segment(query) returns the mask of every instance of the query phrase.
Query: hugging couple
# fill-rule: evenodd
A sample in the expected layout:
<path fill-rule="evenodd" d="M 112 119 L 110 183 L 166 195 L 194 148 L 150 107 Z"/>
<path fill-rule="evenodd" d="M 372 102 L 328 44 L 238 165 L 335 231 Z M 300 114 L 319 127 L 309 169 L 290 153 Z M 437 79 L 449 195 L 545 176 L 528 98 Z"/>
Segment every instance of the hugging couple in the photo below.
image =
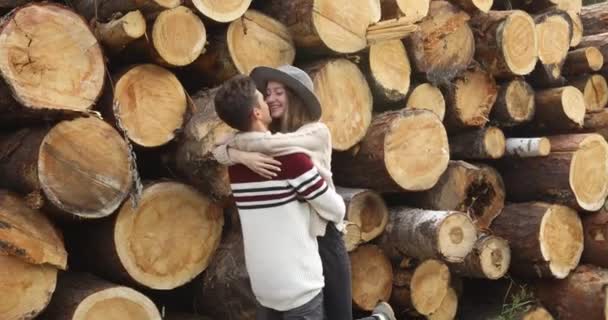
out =
<path fill-rule="evenodd" d="M 258 67 L 248 76 L 239 75 L 225 82 L 215 96 L 215 109 L 221 119 L 239 132 L 225 144 L 218 146 L 214 151 L 215 158 L 221 163 L 229 166 L 230 183 L 242 226 L 246 266 L 253 291 L 258 303 L 256 320 L 353 320 L 350 261 L 343 241 L 345 206 L 342 198 L 336 193 L 331 174 L 331 139 L 329 129 L 320 122 L 321 108 L 313 89 L 313 82 L 305 72 L 293 66 L 283 66 L 278 68 Z M 367 320 L 396 320 L 395 315 L 387 303 L 381 301 Z"/>

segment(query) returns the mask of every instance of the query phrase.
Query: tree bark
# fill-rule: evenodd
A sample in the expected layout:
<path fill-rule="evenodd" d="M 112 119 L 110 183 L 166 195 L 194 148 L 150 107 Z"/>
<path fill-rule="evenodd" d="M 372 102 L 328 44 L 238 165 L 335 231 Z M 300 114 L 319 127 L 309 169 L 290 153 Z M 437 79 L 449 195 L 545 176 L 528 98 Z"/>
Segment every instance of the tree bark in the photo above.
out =
<path fill-rule="evenodd" d="M 186 284 L 206 269 L 219 244 L 224 221 L 222 209 L 189 186 L 174 182 L 157 182 L 145 187 L 137 207 L 133 207 L 130 201 L 125 202 L 119 210 L 115 218 L 75 230 L 70 236 L 71 251 L 76 259 L 85 266 L 87 270 L 92 270 L 114 281 L 157 290 L 170 290 Z M 188 246 L 178 246 L 183 241 L 189 242 Z"/>
<path fill-rule="evenodd" d="M 573 27 L 573 32 L 570 44 L 570 47 L 573 48 L 578 47 L 578 46 L 582 40 L 583 36 L 583 23 L 581 19 L 580 13 L 576 13 L 575 11 L 569 10 L 567 11 L 566 11 L 570 17 L 572 21 Z"/>
<path fill-rule="evenodd" d="M 131 11 L 121 17 L 113 19 L 106 23 L 94 22 L 94 31 L 95 35 L 99 41 L 107 50 L 110 54 L 115 55 L 124 49 L 127 45 L 145 35 L 147 27 L 145 19 L 143 15 L 138 9 L 134 11 Z"/>
<path fill-rule="evenodd" d="M 602 112 L 608 103 L 608 84 L 605 77 L 599 74 L 594 74 L 592 75 L 587 75 L 575 78 L 570 81 L 570 85 L 578 89 L 583 93 L 586 111 L 587 113 Z"/>
<path fill-rule="evenodd" d="M 574 129 L 582 127 L 586 110 L 584 97 L 581 91 L 572 86 L 567 86 L 563 87 L 548 89 L 536 92 L 535 97 L 535 111 L 534 126 L 547 129 L 564 130 Z"/>
<path fill-rule="evenodd" d="M 511 248 L 511 265 L 509 270 L 512 274 L 527 277 L 564 279 L 578 264 L 583 250 L 583 231 L 581 221 L 576 211 L 564 206 L 538 202 L 531 202 L 506 205 L 502 212 L 494 221 L 492 225 L 492 230 L 494 234 L 507 240 Z"/>
<path fill-rule="evenodd" d="M 554 202 L 589 211 L 599 210 L 603 205 L 608 192 L 608 180 L 604 173 L 608 171 L 605 162 L 608 156 L 608 145 L 603 137 L 597 134 L 572 134 L 546 137 L 551 141 L 551 152 L 547 157 L 533 158 L 509 158 L 497 164 L 505 183 L 507 194 L 512 201 L 523 201 L 540 200 Z"/>
<path fill-rule="evenodd" d="M 516 79 L 503 84 L 499 88 L 496 102 L 493 107 L 490 116 L 492 121 L 503 127 L 508 127 L 520 125 L 524 123 L 529 122 L 534 118 L 535 111 L 534 90 L 527 82 L 521 79 Z"/>
<path fill-rule="evenodd" d="M 424 110 L 403 110 L 383 113 L 375 117 L 367 133 L 356 152 L 346 152 L 335 154 L 333 167 L 337 185 L 355 188 L 369 188 L 385 192 L 396 191 L 420 191 L 430 189 L 438 180 L 447 167 L 449 159 L 447 135 L 439 119 L 431 112 Z"/>
<path fill-rule="evenodd" d="M 537 38 L 538 40 L 538 57 L 541 63 L 538 68 L 538 73 L 542 73 L 546 77 L 551 80 L 556 80 L 560 78 L 561 74 L 561 70 L 569 50 L 572 39 L 573 31 L 573 23 L 571 18 L 565 11 L 553 10 L 535 16 Z"/>
<path fill-rule="evenodd" d="M 511 257 L 511 251 L 508 242 L 504 239 L 496 236 L 488 235 L 482 235 L 475 243 L 473 250 L 465 258 L 463 262 L 449 264 L 451 272 L 460 276 L 495 280 L 503 277 L 509 269 Z"/>
<path fill-rule="evenodd" d="M 526 75 L 533 71 L 538 59 L 537 40 L 535 29 L 535 23 L 531 16 L 519 10 L 511 11 L 490 11 L 486 14 L 478 14 L 470 21 L 475 37 L 475 60 L 479 63 L 495 77 L 502 78 L 511 78 L 518 75 Z"/>
<path fill-rule="evenodd" d="M 185 0 L 186 4 L 194 8 L 205 17 L 219 23 L 226 23 L 234 21 L 243 16 L 251 4 L 252 0 L 244 0 L 234 1 L 227 3 L 209 1 L 199 0 Z"/>
<path fill-rule="evenodd" d="M 603 208 L 598 212 L 586 215 L 582 217 L 585 241 L 582 259 L 584 263 L 592 264 L 604 268 L 608 267 L 608 211 Z"/>
<path fill-rule="evenodd" d="M 355 224 L 360 231 L 360 237 L 362 242 L 368 242 L 380 236 L 384 231 L 388 222 L 388 209 L 384 201 L 380 195 L 372 190 L 360 189 L 353 189 L 337 187 L 336 191 L 341 195 L 345 202 L 346 208 L 345 220 Z"/>
<path fill-rule="evenodd" d="M 536 286 L 536 295 L 558 320 L 572 320 L 581 319 L 582 314 L 586 320 L 602 320 L 607 318 L 607 299 L 606 290 L 608 282 L 608 272 L 604 269 L 589 265 L 581 265 L 566 279 L 558 281 L 544 281 Z"/>
<path fill-rule="evenodd" d="M 548 156 L 551 151 L 551 144 L 550 140 L 544 137 L 538 138 L 510 138 L 506 139 L 506 147 L 505 154 L 508 156 L 525 158 L 534 157 L 541 157 Z"/>
<path fill-rule="evenodd" d="M 394 258 L 394 251 L 399 255 L 421 259 L 440 259 L 451 262 L 460 262 L 472 250 L 476 237 L 476 230 L 471 220 L 466 214 L 455 211 L 435 211 L 402 207 L 392 207 L 390 211 L 390 219 L 384 234 L 380 239 L 380 243 L 385 251 Z"/>
<path fill-rule="evenodd" d="M 453 136 L 449 139 L 450 145 L 450 158 L 453 159 L 463 160 L 484 159 L 497 159 L 502 157 L 505 152 L 505 137 L 503 131 L 496 127 L 487 127 L 484 128 L 468 132 Z"/>
<path fill-rule="evenodd" d="M 6 254 L 14 256 L 30 264 L 48 264 L 63 270 L 67 269 L 67 258 L 68 254 L 65 249 L 62 235 L 42 212 L 29 208 L 24 200 L 14 193 L 4 190 L 0 190 L 0 254 Z"/>
<path fill-rule="evenodd" d="M 524 9 L 529 12 L 538 12 L 545 11 L 552 8 L 561 10 L 565 11 L 569 11 L 580 12 L 582 7 L 582 0 L 511 0 L 510 3 L 513 8 L 519 8 Z"/>
<path fill-rule="evenodd" d="M 372 311 L 380 301 L 388 301 L 391 295 L 393 276 L 393 270 L 390 261 L 378 247 L 374 245 L 364 245 L 349 254 L 352 272 L 352 293 L 353 305 L 360 310 L 368 311 Z"/>
<path fill-rule="evenodd" d="M 410 22 L 417 22 L 423 19 L 428 15 L 430 6 L 431 0 L 410 1 L 408 0 L 380 0 L 381 4 L 382 20 L 395 19 L 395 18 L 404 19 Z"/>
<path fill-rule="evenodd" d="M 118 319 L 140 319 L 161 320 L 160 312 L 151 300 L 141 293 L 130 288 L 110 283 L 85 273 L 64 273 L 59 276 L 56 291 L 49 305 L 40 319 L 45 320 L 75 320 L 114 317 Z"/>
<path fill-rule="evenodd" d="M 604 61 L 608 61 L 608 32 L 599 34 L 584 36 L 579 45 L 580 48 L 595 47 L 601 51 Z"/>
<path fill-rule="evenodd" d="M 420 29 L 406 39 L 407 50 L 410 54 L 412 64 L 417 72 L 423 74 L 432 84 L 448 83 L 457 75 L 468 67 L 472 60 L 475 50 L 475 43 L 472 31 L 468 24 L 469 15 L 446 1 L 431 1 L 429 14 L 418 24 Z"/>
<path fill-rule="evenodd" d="M 105 217 L 113 213 L 127 196 L 132 187 L 133 175 L 128 148 L 121 136 L 109 125 L 101 120 L 91 117 L 62 122 L 50 128 L 27 128 L 14 133 L 0 137 L 0 156 L 4 160 L 0 162 L 0 186 L 24 193 L 38 193 L 44 195 L 46 209 L 64 216 L 88 219 Z"/>
<path fill-rule="evenodd" d="M 562 70 L 562 74 L 565 76 L 572 76 L 595 72 L 600 70 L 604 63 L 604 58 L 598 48 L 594 47 L 586 47 L 578 49 L 569 52 Z"/>
<path fill-rule="evenodd" d="M 494 0 L 451 0 L 449 1 L 459 6 L 464 10 L 472 14 L 474 14 L 480 11 L 484 13 L 488 13 L 493 5 Z"/>
<path fill-rule="evenodd" d="M 585 6 L 583 7 L 580 15 L 582 20 L 584 33 L 585 36 L 598 34 L 606 32 L 608 29 L 608 4 L 604 3 L 596 3 L 596 4 Z"/>
<path fill-rule="evenodd" d="M 443 94 L 440 89 L 428 83 L 424 83 L 415 87 L 410 93 L 407 99 L 406 109 L 422 109 L 431 111 L 437 115 L 442 122 L 445 117 L 446 103 Z"/>
<path fill-rule="evenodd" d="M 107 0 L 103 1 L 89 0 L 71 0 L 71 3 L 75 11 L 84 17 L 87 21 L 94 20 L 103 22 L 111 20 L 117 13 L 126 13 L 135 10 L 140 10 L 145 16 L 155 16 L 161 11 L 174 8 L 180 5 L 181 1 L 177 0 Z"/>

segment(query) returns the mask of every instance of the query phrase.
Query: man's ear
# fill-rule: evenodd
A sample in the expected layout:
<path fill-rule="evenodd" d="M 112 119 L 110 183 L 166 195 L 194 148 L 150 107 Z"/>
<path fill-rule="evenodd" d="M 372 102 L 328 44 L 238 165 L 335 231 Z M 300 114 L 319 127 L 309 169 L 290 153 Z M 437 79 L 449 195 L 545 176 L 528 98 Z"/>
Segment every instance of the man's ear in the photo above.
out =
<path fill-rule="evenodd" d="M 256 120 L 260 118 L 261 117 L 260 108 L 256 106 L 257 107 L 254 107 L 251 113 L 251 116 L 253 120 Z"/>

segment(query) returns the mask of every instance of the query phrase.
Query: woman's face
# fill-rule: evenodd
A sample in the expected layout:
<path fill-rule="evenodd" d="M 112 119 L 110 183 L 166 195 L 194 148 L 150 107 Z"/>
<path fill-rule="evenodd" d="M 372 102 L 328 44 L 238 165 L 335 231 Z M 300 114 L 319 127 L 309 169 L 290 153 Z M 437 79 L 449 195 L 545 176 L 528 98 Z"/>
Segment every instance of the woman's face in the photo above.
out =
<path fill-rule="evenodd" d="M 285 113 L 289 105 L 287 93 L 284 85 L 278 82 L 273 81 L 269 81 L 267 85 L 266 91 L 266 95 L 265 100 L 268 105 L 270 110 L 270 114 L 273 119 L 277 119 L 282 117 Z"/>

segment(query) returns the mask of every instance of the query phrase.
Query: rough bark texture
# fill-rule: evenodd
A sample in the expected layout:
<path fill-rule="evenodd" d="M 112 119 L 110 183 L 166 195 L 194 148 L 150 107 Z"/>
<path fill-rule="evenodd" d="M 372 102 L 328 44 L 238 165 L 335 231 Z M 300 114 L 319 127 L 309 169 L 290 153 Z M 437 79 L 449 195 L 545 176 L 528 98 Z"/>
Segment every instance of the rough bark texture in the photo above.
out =
<path fill-rule="evenodd" d="M 141 10 L 145 15 L 154 16 L 163 10 L 174 8 L 180 5 L 180 0 L 108 0 L 104 1 L 90 0 L 71 0 L 74 9 L 88 21 L 94 18 L 98 21 L 109 21 L 117 13 L 126 13 L 135 10 Z"/>
<path fill-rule="evenodd" d="M 565 76 L 572 76 L 595 72 L 600 70 L 604 63 L 604 59 L 599 49 L 595 47 L 586 47 L 570 51 L 567 56 L 561 73 Z"/>
<path fill-rule="evenodd" d="M 516 79 L 500 85 L 496 102 L 493 107 L 490 115 L 491 121 L 496 123 L 502 127 L 507 127 L 519 125 L 530 121 L 533 119 L 535 112 L 534 89 L 525 81 L 521 79 Z"/>
<path fill-rule="evenodd" d="M 595 47 L 600 50 L 603 56 L 604 61 L 608 61 L 608 32 L 600 34 L 584 36 L 579 45 L 580 48 Z"/>
<path fill-rule="evenodd" d="M 464 10 L 472 14 L 474 14 L 480 11 L 484 13 L 488 13 L 492 6 L 494 1 L 492 0 L 449 0 L 452 2 L 460 6 Z"/>
<path fill-rule="evenodd" d="M 100 41 L 110 54 L 116 54 L 125 48 L 129 44 L 144 35 L 146 30 L 146 22 L 144 17 L 138 9 L 127 13 L 106 23 L 95 22 L 94 27 L 94 32 L 96 37 Z"/>
<path fill-rule="evenodd" d="M 503 157 L 505 150 L 505 137 L 503 131 L 496 127 L 486 127 L 486 128 L 475 130 L 450 137 L 450 153 L 451 159 L 465 160 L 480 159 L 497 159 Z"/>
<path fill-rule="evenodd" d="M 582 7 L 582 0 L 512 0 L 508 3 L 514 8 L 520 8 L 530 12 L 539 12 L 554 8 L 566 11 L 571 10 L 575 12 L 580 12 Z"/>
<path fill-rule="evenodd" d="M 582 258 L 583 262 L 595 265 L 604 268 L 608 268 L 608 210 L 603 208 L 599 212 L 588 214 L 582 217 L 585 241 L 583 256 Z"/>
<path fill-rule="evenodd" d="M 494 236 L 482 235 L 476 242 L 472 251 L 465 258 L 463 262 L 450 264 L 450 271 L 460 276 L 495 280 L 503 277 L 509 268 L 511 252 L 507 241 L 499 237 Z"/>
<path fill-rule="evenodd" d="M 608 29 L 608 4 L 604 2 L 583 7 L 580 15 L 583 25 L 583 29 L 584 35 L 591 35 L 603 33 Z"/>
<path fill-rule="evenodd" d="M 564 130 L 580 128 L 583 123 L 585 112 L 585 106 L 584 97 L 581 91 L 572 86 L 568 86 L 558 88 L 548 89 L 536 92 L 535 97 L 535 116 L 534 120 L 535 126 L 542 128 Z"/>

